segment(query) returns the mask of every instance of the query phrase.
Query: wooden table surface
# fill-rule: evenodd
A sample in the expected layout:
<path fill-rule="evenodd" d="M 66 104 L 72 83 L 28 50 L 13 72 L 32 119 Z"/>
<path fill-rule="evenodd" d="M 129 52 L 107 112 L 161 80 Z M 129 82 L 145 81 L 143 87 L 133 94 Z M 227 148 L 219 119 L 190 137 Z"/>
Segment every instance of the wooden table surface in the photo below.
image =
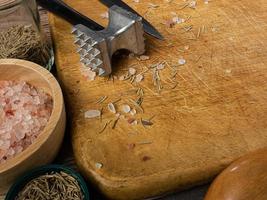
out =
<path fill-rule="evenodd" d="M 58 76 L 66 96 L 71 122 L 67 142 L 72 135 L 75 157 L 79 168 L 88 179 L 95 183 L 102 192 L 111 197 L 123 199 L 146 197 L 195 185 L 208 181 L 232 161 L 247 152 L 267 146 L 267 128 L 266 124 L 267 112 L 267 64 L 267 3 L 263 0 L 256 1 L 242 0 L 212 0 L 207 4 L 199 0 L 195 10 L 184 6 L 184 1 L 180 0 L 168 2 L 155 0 L 152 6 L 147 0 L 137 3 L 126 1 L 143 15 L 165 35 L 165 41 L 158 41 L 148 36 L 147 43 L 149 60 L 145 61 L 124 58 L 113 65 L 116 69 L 113 75 L 118 76 L 125 74 L 130 65 L 134 64 L 139 74 L 152 64 L 162 61 L 168 64 L 160 73 L 163 88 L 159 94 L 153 86 L 151 72 L 145 74 L 145 80 L 138 85 L 125 81 L 114 80 L 114 82 L 99 78 L 91 82 L 84 79 L 80 72 L 80 64 L 70 32 L 71 26 L 63 20 L 56 17 L 50 18 L 55 42 L 56 59 Z M 106 104 L 119 98 L 123 99 L 117 106 L 128 102 L 128 98 L 137 98 L 130 92 L 140 87 L 145 91 L 143 107 L 146 113 L 138 113 L 137 118 L 148 118 L 154 115 L 153 126 L 145 128 L 141 125 L 131 126 L 126 121 L 120 120 L 115 129 L 108 126 L 104 133 L 98 134 L 105 122 L 116 118 L 106 110 Z M 65 0 L 72 6 L 102 24 L 106 24 L 107 20 L 99 15 L 107 10 L 96 0 L 89 1 L 81 0 L 74 1 Z M 84 111 L 91 109 L 100 109 L 104 108 L 102 121 L 84 119 Z M 67 145 L 60 155 L 58 161 L 73 165 L 74 161 L 71 156 L 71 145 Z M 175 11 L 180 18 L 188 19 L 184 23 L 178 24 L 171 28 L 166 28 L 166 22 L 173 18 Z M 101 96 L 108 96 L 108 100 L 102 105 L 95 104 Z M 182 66 L 177 66 L 179 58 L 184 58 L 187 63 Z M 95 167 L 95 163 L 102 163 L 104 167 L 99 170 Z M 136 149 L 129 149 L 129 144 L 136 144 Z M 137 145 L 145 141 L 150 141 L 148 145 Z M 172 80 L 174 71 L 178 73 Z"/>
<path fill-rule="evenodd" d="M 220 1 L 213 0 L 206 4 L 202 1 L 198 1 L 195 9 L 184 7 L 184 1 L 180 0 L 170 2 L 155 0 L 152 5 L 147 1 L 142 1 L 138 3 L 128 0 L 129 4 L 144 16 L 163 33 L 166 41 L 159 41 L 148 37 L 146 43 L 150 60 L 140 61 L 134 58 L 124 58 L 114 64 L 115 69 L 113 75 L 118 77 L 126 73 L 129 66 L 134 66 L 139 73 L 144 71 L 152 64 L 159 62 L 166 62 L 166 68 L 160 72 L 161 83 L 164 88 L 158 93 L 153 84 L 151 70 L 145 74 L 145 80 L 139 84 L 132 84 L 128 81 L 110 80 L 103 78 L 98 78 L 94 81 L 85 80 L 80 71 L 80 62 L 73 43 L 73 38 L 70 33 L 71 27 L 66 21 L 56 17 L 51 17 L 51 22 L 55 44 L 57 69 L 59 79 L 65 92 L 70 114 L 72 120 L 71 131 L 74 153 L 79 168 L 88 179 L 96 184 L 101 191 L 110 197 L 120 199 L 141 198 L 188 187 L 208 181 L 235 159 L 247 152 L 267 146 L 267 128 L 266 124 L 267 112 L 267 83 L 267 43 L 267 5 L 264 0 L 253 2 L 248 0 Z M 129 99 L 137 99 L 135 92 L 140 87 L 145 91 L 143 106 L 145 113 L 138 112 L 137 119 L 154 117 L 153 126 L 144 128 L 140 123 L 133 127 L 125 120 L 120 120 L 114 130 L 109 124 L 103 133 L 99 133 L 106 122 L 117 119 L 107 109 L 106 104 L 121 98 L 120 102 L 115 105 L 119 108 L 123 104 L 130 104 Z M 108 20 L 101 18 L 101 14 L 107 9 L 97 1 L 76 0 L 78 1 L 65 0 L 68 4 L 102 24 L 106 24 Z M 84 119 L 84 111 L 103 108 L 102 122 L 98 119 Z M 186 21 L 176 25 L 172 28 L 167 28 L 165 23 L 174 17 L 174 12 Z M 103 96 L 109 97 L 103 104 L 97 104 L 96 101 Z M 178 66 L 178 61 L 181 57 L 186 60 L 186 65 Z M 100 170 L 96 166 L 96 162 L 104 165 Z M 128 148 L 133 144 L 137 146 L 133 149 Z M 149 143 L 145 145 L 137 145 L 145 142 Z"/>

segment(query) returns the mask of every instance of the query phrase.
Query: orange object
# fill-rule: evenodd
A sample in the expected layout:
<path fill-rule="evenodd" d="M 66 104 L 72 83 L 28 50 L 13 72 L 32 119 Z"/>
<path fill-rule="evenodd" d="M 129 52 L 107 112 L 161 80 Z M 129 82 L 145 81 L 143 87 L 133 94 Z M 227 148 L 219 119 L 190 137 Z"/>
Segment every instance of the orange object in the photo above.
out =
<path fill-rule="evenodd" d="M 267 198 L 267 149 L 263 149 L 247 155 L 234 162 L 217 177 L 208 191 L 205 200 L 266 200 Z"/>

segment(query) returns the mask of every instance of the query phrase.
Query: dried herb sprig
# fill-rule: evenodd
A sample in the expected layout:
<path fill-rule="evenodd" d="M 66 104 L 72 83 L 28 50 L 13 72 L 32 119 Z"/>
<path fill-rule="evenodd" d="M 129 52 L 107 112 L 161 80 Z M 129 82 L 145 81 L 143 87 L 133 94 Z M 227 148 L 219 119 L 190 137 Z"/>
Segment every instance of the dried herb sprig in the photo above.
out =
<path fill-rule="evenodd" d="M 26 185 L 18 194 L 15 199 L 16 200 L 26 200 L 31 199 L 48 200 L 52 199 L 69 200 L 69 199 L 76 200 L 80 200 L 84 199 L 81 189 L 76 179 L 68 174 L 64 172 L 60 171 L 62 172 L 54 172 L 50 174 L 43 175 L 39 177 L 34 179 L 28 183 Z"/>
<path fill-rule="evenodd" d="M 41 65 L 45 67 L 47 65 L 50 55 L 51 48 L 47 43 L 43 42 L 42 38 L 34 28 L 30 25 L 24 26 L 26 25 L 17 25 L 9 28 L 0 32 L 0 59 L 7 58 L 14 58 L 28 60 L 36 63 Z"/>

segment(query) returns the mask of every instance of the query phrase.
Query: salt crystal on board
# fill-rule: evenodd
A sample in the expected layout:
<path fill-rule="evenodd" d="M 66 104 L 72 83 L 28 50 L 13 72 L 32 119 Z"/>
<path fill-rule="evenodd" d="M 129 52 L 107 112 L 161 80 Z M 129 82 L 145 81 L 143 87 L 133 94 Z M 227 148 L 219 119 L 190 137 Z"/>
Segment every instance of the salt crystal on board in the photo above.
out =
<path fill-rule="evenodd" d="M 101 169 L 103 166 L 103 164 L 101 163 L 95 163 L 95 167 L 98 169 Z"/>
<path fill-rule="evenodd" d="M 183 47 L 185 48 L 183 49 L 188 50 L 190 48 L 189 45 L 187 45 Z"/>
<path fill-rule="evenodd" d="M 161 62 L 158 66 L 157 64 L 157 69 L 160 70 L 164 69 L 165 67 L 166 66 L 162 63 Z"/>
<path fill-rule="evenodd" d="M 182 65 L 186 64 L 186 60 L 182 58 L 181 57 L 178 61 L 179 64 Z"/>
<path fill-rule="evenodd" d="M 141 82 L 144 78 L 145 77 L 141 74 L 138 74 L 135 79 L 136 84 L 137 83 Z"/>
<path fill-rule="evenodd" d="M 125 105 L 122 106 L 122 111 L 125 113 L 129 113 L 131 110 L 130 106 L 125 104 Z"/>
<path fill-rule="evenodd" d="M 128 70 L 130 75 L 135 75 L 136 73 L 136 69 L 132 68 L 128 68 L 130 69 Z"/>
<path fill-rule="evenodd" d="M 84 117 L 89 119 L 93 118 L 100 117 L 101 113 L 101 111 L 97 110 L 89 110 L 84 113 Z"/>
<path fill-rule="evenodd" d="M 197 4 L 197 1 L 196 0 L 192 0 L 191 3 L 190 1 L 188 7 L 195 9 Z"/>
<path fill-rule="evenodd" d="M 177 17 L 178 16 L 176 16 L 172 18 L 172 21 L 177 24 L 180 24 L 185 22 L 185 19 Z"/>
<path fill-rule="evenodd" d="M 116 110 L 114 104 L 113 103 L 109 103 L 108 106 L 108 110 L 114 114 L 116 114 Z"/>
<path fill-rule="evenodd" d="M 138 58 L 142 61 L 149 60 L 150 58 L 151 57 L 144 55 L 142 55 Z"/>
<path fill-rule="evenodd" d="M 130 112 L 131 115 L 134 115 L 138 112 L 134 109 L 132 109 Z"/>
<path fill-rule="evenodd" d="M 123 75 L 119 77 L 120 82 L 121 81 L 125 80 L 125 76 Z"/>

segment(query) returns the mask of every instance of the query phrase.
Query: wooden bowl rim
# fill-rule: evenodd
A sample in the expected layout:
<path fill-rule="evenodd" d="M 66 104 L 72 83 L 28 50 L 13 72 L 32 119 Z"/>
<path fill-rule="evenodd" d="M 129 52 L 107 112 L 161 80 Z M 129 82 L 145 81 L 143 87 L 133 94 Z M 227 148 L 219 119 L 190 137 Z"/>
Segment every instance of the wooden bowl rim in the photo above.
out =
<path fill-rule="evenodd" d="M 47 70 L 39 65 L 32 62 L 18 59 L 0 59 L 0 69 L 2 65 L 11 65 L 23 67 L 32 70 L 48 83 L 51 89 L 51 95 L 53 99 L 53 107 L 51 115 L 47 124 L 44 129 L 36 139 L 33 144 L 32 144 L 23 151 L 14 157 L 9 159 L 5 162 L 0 165 L 0 173 L 7 171 L 20 164 L 26 160 L 34 154 L 48 139 L 55 128 L 60 118 L 64 108 L 64 103 L 62 91 L 59 84 L 53 75 Z"/>

